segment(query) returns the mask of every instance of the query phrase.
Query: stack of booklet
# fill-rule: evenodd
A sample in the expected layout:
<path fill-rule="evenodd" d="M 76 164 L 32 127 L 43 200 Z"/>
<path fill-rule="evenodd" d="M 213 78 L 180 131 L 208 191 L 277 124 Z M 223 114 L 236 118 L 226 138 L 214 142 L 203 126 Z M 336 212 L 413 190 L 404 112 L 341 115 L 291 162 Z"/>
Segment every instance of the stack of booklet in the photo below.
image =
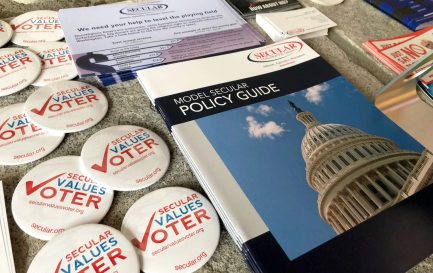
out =
<path fill-rule="evenodd" d="M 368 272 L 394 273 L 406 271 L 433 253 L 433 188 L 428 186 L 433 175 L 433 155 L 377 109 L 373 104 L 305 43 L 295 37 L 272 45 L 235 53 L 140 70 L 137 76 L 146 93 L 159 111 L 193 171 L 216 208 L 229 233 L 243 252 L 253 272 L 363 273 Z"/>
<path fill-rule="evenodd" d="M 380 40 L 371 40 L 364 43 L 362 46 L 380 61 L 399 74 L 403 72 L 424 57 L 432 53 L 433 51 L 433 26 L 416 32 L 392 38 Z"/>
<path fill-rule="evenodd" d="M 2 181 L 0 181 L 0 273 L 15 273 L 15 268 L 12 251 L 10 237 L 8 224 L 6 210 Z"/>
<path fill-rule="evenodd" d="M 265 41 L 252 27 L 223 0 L 187 0 L 183 1 L 171 0 L 152 0 L 142 3 L 123 3 L 79 8 L 63 9 L 59 11 L 59 16 L 65 35 L 80 77 L 98 76 L 105 86 L 135 78 L 137 70 L 154 66 L 251 48 L 262 45 Z"/>
<path fill-rule="evenodd" d="M 391 17 L 403 24 L 410 29 L 414 31 L 422 29 L 429 26 L 433 26 L 433 2 L 430 0 L 364 0 Z"/>
<path fill-rule="evenodd" d="M 243 17 L 248 18 L 254 17 L 256 14 L 261 13 L 288 10 L 296 9 L 304 7 L 296 0 L 227 0 Z"/>
<path fill-rule="evenodd" d="M 282 12 L 264 13 L 256 15 L 256 22 L 269 36 L 274 42 L 280 41 L 292 37 L 297 36 L 302 39 L 314 38 L 315 37 L 324 36 L 328 34 L 328 29 L 336 26 L 336 23 L 331 20 L 318 10 L 315 8 L 305 8 Z"/>

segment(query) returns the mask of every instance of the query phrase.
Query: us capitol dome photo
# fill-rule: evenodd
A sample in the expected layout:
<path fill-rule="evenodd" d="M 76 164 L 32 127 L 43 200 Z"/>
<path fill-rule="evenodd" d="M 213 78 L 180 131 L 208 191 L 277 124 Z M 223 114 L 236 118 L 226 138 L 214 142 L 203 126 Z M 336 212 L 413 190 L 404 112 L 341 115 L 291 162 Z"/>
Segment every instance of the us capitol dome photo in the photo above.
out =
<path fill-rule="evenodd" d="M 310 187 L 318 193 L 318 208 L 321 218 L 329 224 L 339 235 L 404 199 L 430 184 L 433 176 L 433 155 L 425 149 L 422 153 L 400 149 L 392 140 L 369 134 L 350 126 L 338 124 L 323 124 L 318 121 L 311 112 L 306 112 L 296 106 L 293 102 L 289 101 L 290 105 L 296 113 L 296 119 L 305 125 L 306 131 L 301 144 L 302 155 L 306 164 L 306 178 Z"/>

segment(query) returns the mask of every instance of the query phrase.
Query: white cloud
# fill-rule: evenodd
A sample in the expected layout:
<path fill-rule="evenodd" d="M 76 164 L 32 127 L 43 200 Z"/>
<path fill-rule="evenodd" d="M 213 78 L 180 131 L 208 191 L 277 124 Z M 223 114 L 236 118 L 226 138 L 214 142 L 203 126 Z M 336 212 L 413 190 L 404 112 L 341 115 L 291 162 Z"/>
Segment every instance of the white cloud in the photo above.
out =
<path fill-rule="evenodd" d="M 265 116 L 268 116 L 271 112 L 275 111 L 274 110 L 271 106 L 263 104 L 261 104 L 256 108 L 253 106 L 247 106 L 246 109 L 250 112 L 258 114 Z"/>
<path fill-rule="evenodd" d="M 259 106 L 257 110 L 259 114 L 266 116 L 273 111 L 273 108 L 271 106 L 265 105 L 264 106 L 263 104 Z"/>
<path fill-rule="evenodd" d="M 274 121 L 270 121 L 265 123 L 261 123 L 256 120 L 255 119 L 255 118 L 251 116 L 246 116 L 246 120 L 248 124 L 248 132 L 250 137 L 253 138 L 267 138 L 274 139 L 276 135 L 277 136 L 278 136 L 282 135 L 285 130 L 284 128 L 283 128 L 275 122 Z"/>
<path fill-rule="evenodd" d="M 330 86 L 326 83 L 322 83 L 324 84 L 321 84 L 308 88 L 304 95 L 307 100 L 311 103 L 318 104 L 322 101 L 323 92 L 328 90 Z"/>

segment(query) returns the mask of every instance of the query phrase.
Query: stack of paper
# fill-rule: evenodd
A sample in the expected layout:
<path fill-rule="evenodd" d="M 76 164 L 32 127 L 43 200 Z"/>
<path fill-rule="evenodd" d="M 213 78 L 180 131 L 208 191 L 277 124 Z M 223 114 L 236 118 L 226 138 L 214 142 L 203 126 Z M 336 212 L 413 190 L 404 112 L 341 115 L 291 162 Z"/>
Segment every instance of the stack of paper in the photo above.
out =
<path fill-rule="evenodd" d="M 255 47 L 262 45 L 266 41 L 252 27 L 223 0 L 204 1 L 200 0 L 187 0 L 183 1 L 171 0 L 151 0 L 144 3 L 124 3 L 81 8 L 63 9 L 59 11 L 59 16 L 63 29 L 80 77 L 97 76 L 106 85 L 124 81 L 135 78 L 135 71 L 149 67 L 192 59 Z"/>
<path fill-rule="evenodd" d="M 382 40 L 371 40 L 364 43 L 363 47 L 367 50 L 380 61 L 394 71 L 399 74 L 403 72 L 425 56 L 433 53 L 433 26 L 419 31 L 396 37 Z"/>
<path fill-rule="evenodd" d="M 0 238 L 0 273 L 15 273 L 15 269 L 12 250 L 9 231 L 6 210 L 5 201 L 4 197 L 2 181 L 0 181 L 0 233 L 1 231 Z"/>
<path fill-rule="evenodd" d="M 312 38 L 327 35 L 329 28 L 336 26 L 336 23 L 331 20 L 315 8 L 306 8 L 282 12 L 258 14 L 256 17 L 256 22 L 269 36 L 272 40 L 276 42 L 292 37 L 297 36 L 302 39 Z"/>

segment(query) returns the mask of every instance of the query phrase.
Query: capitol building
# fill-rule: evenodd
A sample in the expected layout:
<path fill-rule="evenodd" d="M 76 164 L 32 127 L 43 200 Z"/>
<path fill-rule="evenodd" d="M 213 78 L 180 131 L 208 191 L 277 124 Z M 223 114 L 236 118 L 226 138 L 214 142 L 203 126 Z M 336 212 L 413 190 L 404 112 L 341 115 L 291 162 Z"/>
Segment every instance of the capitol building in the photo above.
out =
<path fill-rule="evenodd" d="M 356 128 L 339 124 L 322 124 L 315 118 L 311 112 L 304 112 L 289 100 L 289 103 L 296 113 L 296 119 L 305 125 L 306 131 L 302 141 L 302 155 L 306 163 L 306 178 L 310 187 L 318 193 L 318 208 L 320 216 L 339 234 L 350 229 L 430 184 L 433 177 L 433 155 L 427 150 L 421 153 L 401 149 L 391 140 L 366 133 Z"/>

